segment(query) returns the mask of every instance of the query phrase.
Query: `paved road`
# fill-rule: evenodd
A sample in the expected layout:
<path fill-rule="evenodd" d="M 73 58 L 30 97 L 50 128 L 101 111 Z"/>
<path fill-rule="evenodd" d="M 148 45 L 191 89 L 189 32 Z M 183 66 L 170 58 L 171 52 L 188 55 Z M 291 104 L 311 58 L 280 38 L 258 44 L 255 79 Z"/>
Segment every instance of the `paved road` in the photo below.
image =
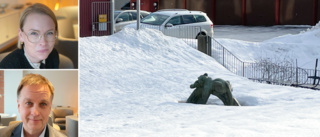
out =
<path fill-rule="evenodd" d="M 246 41 L 259 42 L 272 38 L 288 34 L 297 34 L 312 27 L 313 26 L 305 25 L 287 25 L 267 26 L 242 26 L 222 25 L 215 25 L 214 28 L 214 37 L 217 38 L 226 38 L 242 40 Z"/>

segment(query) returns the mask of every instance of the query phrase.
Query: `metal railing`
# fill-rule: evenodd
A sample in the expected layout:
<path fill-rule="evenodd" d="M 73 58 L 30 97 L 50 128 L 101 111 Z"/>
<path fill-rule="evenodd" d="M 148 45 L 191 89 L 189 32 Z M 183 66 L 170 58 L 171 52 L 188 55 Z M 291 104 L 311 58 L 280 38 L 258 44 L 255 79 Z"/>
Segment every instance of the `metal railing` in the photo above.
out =
<path fill-rule="evenodd" d="M 230 71 L 236 74 L 250 79 L 256 81 L 263 82 L 263 81 L 271 84 L 286 85 L 299 85 L 303 84 L 312 85 L 315 81 L 312 79 L 308 78 L 308 76 L 314 76 L 315 70 L 313 69 L 305 69 L 297 67 L 291 66 L 286 66 L 282 64 L 278 64 L 269 62 L 262 62 L 258 63 L 252 62 L 245 62 L 241 60 L 232 53 L 221 44 L 212 37 L 212 57 Z M 319 75 L 320 70 L 316 70 Z"/>
<path fill-rule="evenodd" d="M 142 24 L 141 23 L 140 28 L 148 28 L 155 29 L 160 31 L 165 35 L 179 38 L 183 40 L 189 45 L 195 47 L 196 47 L 197 43 L 197 40 L 195 39 L 197 36 L 201 31 L 201 27 L 193 26 L 178 26 L 180 25 L 169 27 L 165 27 L 153 25 L 146 25 Z"/>
<path fill-rule="evenodd" d="M 309 85 L 313 85 L 314 81 L 313 79 L 308 78 L 308 76 L 314 76 L 315 70 L 313 69 L 305 69 L 293 66 L 293 65 L 288 66 L 287 64 L 274 63 L 266 61 L 267 62 L 245 62 L 240 59 L 227 49 L 221 44 L 213 38 L 211 38 L 211 46 L 210 44 L 212 50 L 211 55 L 215 60 L 221 64 L 227 69 L 237 75 L 242 76 L 255 81 L 264 82 L 271 84 L 286 85 L 300 85 L 304 84 Z M 159 26 L 145 25 L 141 25 L 141 28 L 150 28 L 160 30 L 164 35 L 171 36 L 179 38 L 183 40 L 190 46 L 198 50 L 198 42 L 196 38 L 196 34 L 200 33 L 202 27 L 186 26 L 176 26 L 168 28 L 163 28 Z M 320 70 L 316 70 L 318 75 L 320 74 Z"/>

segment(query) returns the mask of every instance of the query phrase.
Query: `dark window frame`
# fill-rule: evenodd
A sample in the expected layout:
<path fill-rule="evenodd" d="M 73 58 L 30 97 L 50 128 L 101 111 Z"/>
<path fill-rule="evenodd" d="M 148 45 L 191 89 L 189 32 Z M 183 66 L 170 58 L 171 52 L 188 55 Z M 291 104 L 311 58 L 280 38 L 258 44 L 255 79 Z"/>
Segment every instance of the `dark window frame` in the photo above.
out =
<path fill-rule="evenodd" d="M 206 22 L 207 20 L 205 16 L 203 15 L 194 15 L 194 16 L 196 20 L 196 22 Z M 203 20 L 198 19 L 201 18 Z"/>
<path fill-rule="evenodd" d="M 183 22 L 182 15 L 177 15 L 179 16 L 175 16 L 170 19 L 167 23 L 170 23 L 170 22 L 172 19 L 177 17 L 180 18 L 180 24 L 175 24 L 171 23 L 171 24 L 175 26 L 176 25 L 180 25 L 185 24 Z"/>
<path fill-rule="evenodd" d="M 118 18 L 122 18 L 120 17 L 124 15 L 124 14 L 128 14 L 128 20 L 124 20 L 124 18 L 121 19 L 123 19 L 122 23 L 123 22 L 131 21 L 132 20 L 132 16 L 129 12 L 125 12 L 121 14 L 120 14 Z"/>
<path fill-rule="evenodd" d="M 184 15 L 180 16 L 182 17 L 182 20 L 183 24 L 188 24 L 197 23 L 197 22 L 194 15 L 193 14 L 191 15 Z M 191 18 L 184 18 L 188 16 L 192 16 L 192 20 Z M 190 21 L 190 19 L 191 19 L 191 20 Z M 188 22 L 187 23 L 187 21 L 188 21 Z"/>

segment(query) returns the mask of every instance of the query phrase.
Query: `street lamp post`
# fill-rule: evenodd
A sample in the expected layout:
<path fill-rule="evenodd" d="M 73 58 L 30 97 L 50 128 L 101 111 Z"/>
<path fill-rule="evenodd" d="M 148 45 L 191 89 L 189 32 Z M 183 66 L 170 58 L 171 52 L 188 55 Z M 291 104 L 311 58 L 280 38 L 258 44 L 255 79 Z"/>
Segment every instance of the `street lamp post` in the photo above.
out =
<path fill-rule="evenodd" d="M 140 0 L 137 0 L 136 6 L 137 8 L 137 30 L 141 29 L 140 28 Z"/>
<path fill-rule="evenodd" d="M 114 23 L 115 25 L 114 16 L 114 10 L 115 12 L 114 5 L 114 0 L 111 0 L 111 18 L 110 16 L 111 20 L 111 35 L 115 34 L 114 33 Z"/>

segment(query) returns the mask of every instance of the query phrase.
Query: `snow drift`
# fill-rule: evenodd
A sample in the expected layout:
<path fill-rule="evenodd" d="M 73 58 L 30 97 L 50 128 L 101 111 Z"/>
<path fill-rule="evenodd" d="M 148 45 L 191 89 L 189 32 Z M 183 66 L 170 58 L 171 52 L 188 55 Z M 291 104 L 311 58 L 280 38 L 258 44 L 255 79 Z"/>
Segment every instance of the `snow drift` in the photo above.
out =
<path fill-rule="evenodd" d="M 277 37 L 261 42 L 252 42 L 222 38 L 216 39 L 224 46 L 238 57 L 244 61 L 251 62 L 258 61 L 262 59 L 270 58 L 272 60 L 285 60 L 295 62 L 296 58 L 298 61 L 298 66 L 302 68 L 310 69 L 314 69 L 315 63 L 316 58 L 320 58 L 320 50 L 319 46 L 320 40 L 320 21 L 318 24 L 307 30 L 295 35 L 289 34 Z"/>
<path fill-rule="evenodd" d="M 213 59 L 190 47 L 180 39 L 164 36 L 161 32 L 149 29 L 142 29 L 138 31 L 130 28 L 125 29 L 111 36 L 80 38 L 80 55 L 81 59 L 80 70 L 80 130 L 81 136 L 112 136 L 116 137 L 129 136 L 135 137 L 152 136 L 170 136 L 174 137 L 181 136 L 247 136 L 320 136 L 320 125 L 319 92 L 305 89 L 256 83 L 242 77 L 236 76 L 224 68 Z M 186 100 L 193 91 L 188 87 L 203 73 L 208 73 L 210 77 L 228 80 L 233 84 L 233 96 L 238 99 L 242 107 L 226 106 L 217 98 L 212 95 L 206 105 L 197 105 L 177 102 Z M 282 46 L 287 44 L 274 41 L 274 45 L 278 44 Z"/>

